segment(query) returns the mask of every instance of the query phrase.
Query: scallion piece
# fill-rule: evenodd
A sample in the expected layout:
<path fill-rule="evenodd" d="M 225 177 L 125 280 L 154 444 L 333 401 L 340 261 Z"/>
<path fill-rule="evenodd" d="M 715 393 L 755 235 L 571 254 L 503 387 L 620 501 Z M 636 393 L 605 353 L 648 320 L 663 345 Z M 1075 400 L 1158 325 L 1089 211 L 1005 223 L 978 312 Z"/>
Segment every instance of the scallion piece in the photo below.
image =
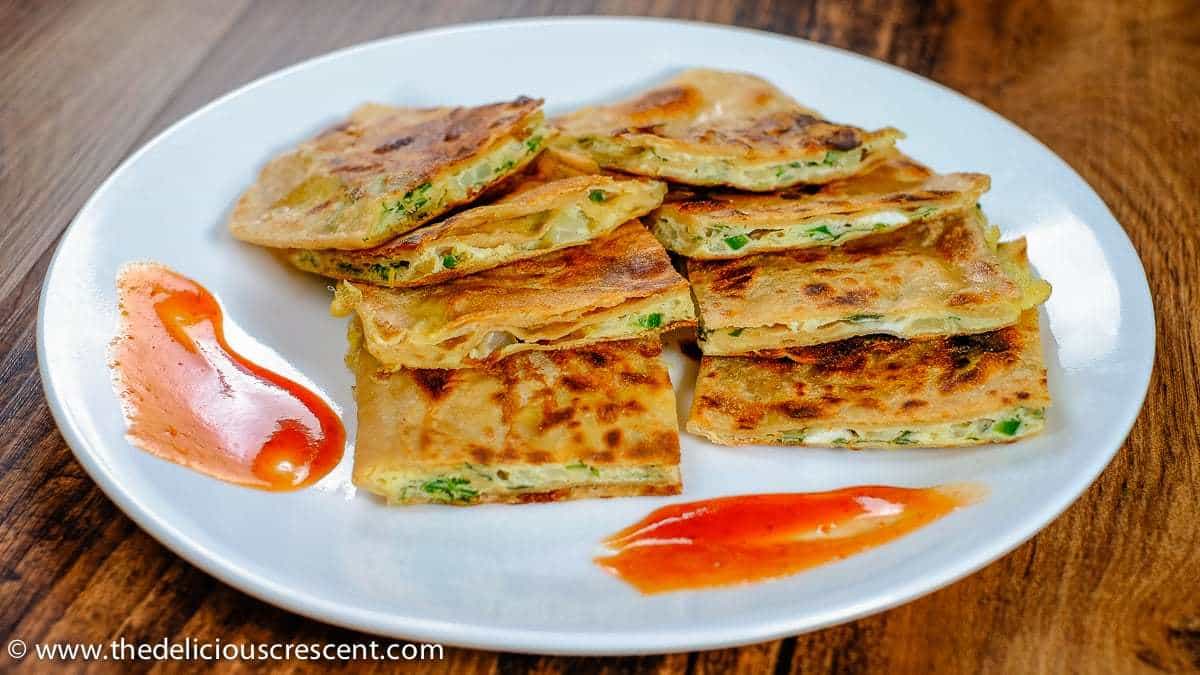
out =
<path fill-rule="evenodd" d="M 638 326 L 648 329 L 659 328 L 662 324 L 662 313 L 652 313 L 638 317 L 636 322 Z"/>
<path fill-rule="evenodd" d="M 997 432 L 1007 436 L 1013 436 L 1019 429 L 1021 425 L 1021 420 L 1014 418 L 1009 418 L 999 422 L 992 428 Z"/>
<path fill-rule="evenodd" d="M 731 250 L 738 250 L 743 247 L 749 242 L 749 238 L 745 235 L 737 235 L 724 238 L 724 241 Z"/>

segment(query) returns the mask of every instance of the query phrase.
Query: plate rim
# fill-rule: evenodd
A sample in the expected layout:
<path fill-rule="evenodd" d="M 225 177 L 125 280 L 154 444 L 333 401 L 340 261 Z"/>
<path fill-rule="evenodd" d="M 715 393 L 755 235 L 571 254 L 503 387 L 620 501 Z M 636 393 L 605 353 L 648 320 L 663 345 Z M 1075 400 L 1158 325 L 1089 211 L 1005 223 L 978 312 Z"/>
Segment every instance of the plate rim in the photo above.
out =
<path fill-rule="evenodd" d="M 216 579 L 259 600 L 323 623 L 400 640 L 428 642 L 475 649 L 576 656 L 605 656 L 673 653 L 751 644 L 814 631 L 882 612 L 944 588 L 1003 557 L 1038 534 L 1084 494 L 1119 452 L 1142 411 L 1152 376 L 1157 344 L 1157 331 L 1149 331 L 1149 350 L 1144 362 L 1134 364 L 1146 380 L 1111 451 L 1084 471 L 1074 473 L 1069 488 L 1035 512 L 1026 515 L 1020 532 L 942 567 L 938 573 L 915 578 L 887 595 L 843 610 L 812 613 L 797 619 L 778 619 L 718 628 L 687 629 L 646 633 L 555 631 L 516 629 L 422 618 L 350 607 L 311 596 L 258 575 L 208 549 L 168 522 L 163 521 L 98 460 L 52 385 L 45 343 L 45 321 L 48 287 L 67 240 L 84 214 L 112 188 L 118 176 L 182 127 L 230 99 L 320 63 L 395 42 L 455 33 L 501 30 L 516 26 L 548 26 L 568 24 L 610 24 L 606 30 L 630 23 L 656 24 L 675 29 L 703 29 L 804 44 L 877 66 L 937 88 L 984 113 L 1033 142 L 1081 182 L 1118 227 L 1123 245 L 1140 273 L 1140 284 L 1129 290 L 1141 296 L 1155 325 L 1158 320 L 1143 263 L 1127 233 L 1105 201 L 1073 167 L 1028 131 L 974 99 L 933 80 L 901 67 L 835 46 L 765 30 L 690 20 L 634 16 L 583 15 L 560 17 L 527 17 L 460 23 L 395 34 L 333 50 L 265 74 L 220 95 L 169 125 L 123 159 L 91 194 L 61 233 L 41 284 L 35 330 L 38 370 L 47 404 L 63 439 L 95 484 L 136 525 L 175 554 Z"/>

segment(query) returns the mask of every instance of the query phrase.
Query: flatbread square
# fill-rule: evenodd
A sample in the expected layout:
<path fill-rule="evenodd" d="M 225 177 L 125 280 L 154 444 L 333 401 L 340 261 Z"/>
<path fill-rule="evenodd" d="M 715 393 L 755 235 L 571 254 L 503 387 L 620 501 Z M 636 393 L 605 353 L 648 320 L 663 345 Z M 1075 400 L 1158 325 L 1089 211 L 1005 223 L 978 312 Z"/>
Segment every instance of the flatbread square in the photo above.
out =
<path fill-rule="evenodd" d="M 410 287 L 437 283 L 584 243 L 652 210 L 661 203 L 667 189 L 663 183 L 647 179 L 618 179 L 595 174 L 546 182 L 533 178 L 520 181 L 511 193 L 494 203 L 468 209 L 446 219 L 419 228 L 376 247 L 351 251 L 294 249 L 287 254 L 288 260 L 300 269 L 330 277 L 393 287 Z"/>
<path fill-rule="evenodd" d="M 765 252 L 800 248 L 838 246 L 870 235 L 893 231 L 904 226 L 973 208 L 991 183 L 986 175 L 973 173 L 938 174 L 906 157 L 898 156 L 880 163 L 860 174 L 822 185 L 806 185 L 770 193 L 758 193 L 680 188 L 671 191 L 665 203 L 646 218 L 649 227 L 668 249 L 685 257 L 701 259 L 730 259 Z"/>
<path fill-rule="evenodd" d="M 490 502 L 544 502 L 578 498 L 678 494 L 680 490 L 678 426 L 671 384 L 657 337 L 589 345 L 578 349 L 520 353 L 483 369 L 387 371 L 361 347 L 352 327 L 349 364 L 355 373 L 359 422 L 353 472 L 354 484 L 395 504 L 436 503 L 466 505 Z"/>
<path fill-rule="evenodd" d="M 269 162 L 254 183 L 237 201 L 228 225 L 234 237 L 268 247 L 292 249 L 358 249 L 374 247 L 474 199 L 527 166 L 543 148 L 551 132 L 545 125 L 541 101 L 522 97 L 510 102 L 471 107 L 401 108 L 377 104 L 362 105 L 345 122 Z"/>
<path fill-rule="evenodd" d="M 1016 323 L 1023 311 L 1044 301 L 1050 293 L 1049 284 L 1032 276 L 1025 264 L 1025 242 L 1020 240 L 995 246 L 998 230 L 987 224 L 980 210 L 972 209 L 833 247 L 796 249 L 719 261 L 689 260 L 688 271 L 701 319 L 699 346 L 707 355 L 730 355 L 818 344 L 866 334 L 886 334 L 903 338 L 984 332 Z"/>
<path fill-rule="evenodd" d="M 724 186 L 753 191 L 778 190 L 801 183 L 822 183 L 853 175 L 890 156 L 901 133 L 892 127 L 871 131 L 827 121 L 818 112 L 801 105 L 766 80 L 749 74 L 694 68 L 631 99 L 609 105 L 581 109 L 553 121 L 560 134 L 553 144 L 573 152 L 589 155 L 602 167 L 699 186 Z"/>
<path fill-rule="evenodd" d="M 472 368 L 524 351 L 566 349 L 602 341 L 628 339 L 695 324 L 695 312 L 688 283 L 674 268 L 664 247 L 637 221 L 630 221 L 607 235 L 584 244 L 438 284 L 405 289 L 387 288 L 343 281 L 337 288 L 332 310 L 336 316 L 356 313 L 363 322 L 366 349 L 387 368 Z"/>
<path fill-rule="evenodd" d="M 1039 334 L 1037 309 L 1026 310 L 1016 325 L 985 333 L 909 340 L 879 335 L 857 337 L 842 341 L 775 352 L 769 357 L 703 356 L 687 430 L 723 445 L 766 444 L 861 448 L 962 446 L 1013 441 L 1042 431 L 1050 402 Z"/>

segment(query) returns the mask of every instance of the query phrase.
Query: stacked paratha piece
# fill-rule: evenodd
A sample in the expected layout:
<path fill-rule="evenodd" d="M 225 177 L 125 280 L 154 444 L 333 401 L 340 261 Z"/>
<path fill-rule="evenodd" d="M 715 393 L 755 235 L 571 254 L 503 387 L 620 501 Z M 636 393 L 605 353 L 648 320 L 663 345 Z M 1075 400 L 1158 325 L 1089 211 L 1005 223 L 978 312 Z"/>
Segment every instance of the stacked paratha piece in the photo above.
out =
<path fill-rule="evenodd" d="M 1023 240 L 1003 243 L 976 204 L 990 184 L 986 174 L 937 174 L 898 152 L 894 128 L 871 131 L 829 122 L 756 76 L 696 69 L 625 102 L 579 111 L 553 123 L 559 130 L 554 147 L 583 155 L 605 169 L 666 178 L 674 183 L 665 203 L 645 219 L 666 247 L 683 257 L 700 316 L 699 345 L 703 355 L 687 429 L 722 444 L 763 443 L 854 447 L 951 446 L 1012 440 L 1041 430 L 1049 401 L 1035 308 L 1049 296 L 1049 286 L 1030 273 Z"/>
<path fill-rule="evenodd" d="M 338 279 L 333 312 L 351 316 L 347 362 L 355 374 L 359 417 L 353 482 L 393 503 L 436 502 L 458 504 L 541 501 L 578 497 L 676 493 L 680 490 L 678 429 L 673 395 L 657 334 L 696 322 L 689 287 L 655 237 L 637 219 L 661 204 L 667 186 L 651 178 L 600 175 L 560 157 L 538 158 L 555 132 L 545 124 L 540 101 L 520 97 L 512 102 L 468 108 L 407 109 L 365 105 L 346 122 L 270 162 L 236 206 L 229 227 L 237 238 L 273 248 L 297 268 Z"/>

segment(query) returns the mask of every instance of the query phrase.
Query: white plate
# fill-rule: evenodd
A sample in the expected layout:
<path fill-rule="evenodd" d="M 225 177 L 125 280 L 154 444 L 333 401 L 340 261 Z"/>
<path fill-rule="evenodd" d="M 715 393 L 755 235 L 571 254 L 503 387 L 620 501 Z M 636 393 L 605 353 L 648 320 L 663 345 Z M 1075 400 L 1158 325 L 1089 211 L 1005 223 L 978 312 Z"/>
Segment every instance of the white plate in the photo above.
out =
<path fill-rule="evenodd" d="M 90 199 L 64 236 L 45 281 L 38 327 L 40 366 L 52 412 L 78 459 L 109 497 L 144 529 L 198 567 L 263 600 L 324 621 L 386 635 L 505 650 L 597 654 L 675 651 L 748 643 L 823 627 L 894 606 L 952 582 L 1004 554 L 1045 526 L 1084 490 L 1113 456 L 1138 413 L 1148 383 L 1154 347 L 1154 317 L 1145 275 L 1130 242 L 1100 199 L 1065 163 L 1016 126 L 958 94 L 898 69 L 832 48 L 758 32 L 668 21 L 588 18 L 499 22 L 423 32 L 355 47 L 289 68 L 225 96 L 173 126 L 128 159 Z M 314 490 L 276 495 L 230 486 L 152 457 L 125 442 L 121 415 L 105 367 L 105 349 L 115 327 L 115 273 L 122 262 L 158 260 L 207 285 L 225 305 L 233 346 L 270 367 L 303 375 L 343 411 L 352 440 L 355 423 L 350 374 L 343 368 L 344 322 L 328 317 L 326 283 L 286 269 L 262 250 L 232 241 L 223 224 L 233 201 L 269 157 L 329 125 L 366 99 L 413 105 L 476 104 L 527 94 L 546 97 L 551 114 L 630 93 L 682 68 L 701 65 L 759 73 L 833 119 L 871 127 L 893 124 L 909 133 L 902 148 L 938 170 L 984 171 L 994 179 L 983 206 L 1008 237 L 1026 235 L 1033 264 L 1055 287 L 1042 317 L 1054 405 L 1044 434 L 1018 444 L 967 450 L 851 452 L 778 448 L 720 448 L 683 435 L 684 495 L 517 506 L 387 508 L 347 484 L 350 456 Z M 883 548 L 785 579 L 728 589 L 644 597 L 592 564 L 599 540 L 665 503 L 739 493 L 821 490 L 854 484 L 927 485 L 976 480 L 990 487 L 990 498 Z M 695 367 L 676 355 L 671 368 L 685 410 Z"/>

